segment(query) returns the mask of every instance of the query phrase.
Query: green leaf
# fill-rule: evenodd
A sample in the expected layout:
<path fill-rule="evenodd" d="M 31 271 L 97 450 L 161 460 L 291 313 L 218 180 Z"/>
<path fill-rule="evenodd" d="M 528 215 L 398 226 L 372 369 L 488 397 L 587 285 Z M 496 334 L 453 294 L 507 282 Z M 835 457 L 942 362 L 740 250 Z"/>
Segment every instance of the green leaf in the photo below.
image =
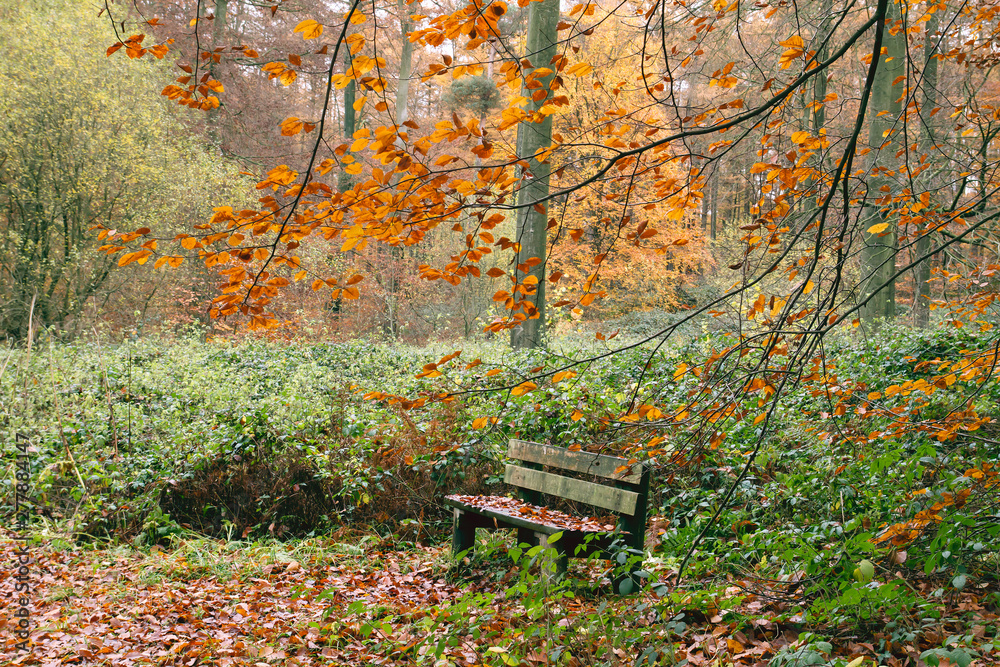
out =
<path fill-rule="evenodd" d="M 950 656 L 951 660 L 958 664 L 961 667 L 968 667 L 973 657 L 963 649 L 958 648 L 951 651 Z"/>

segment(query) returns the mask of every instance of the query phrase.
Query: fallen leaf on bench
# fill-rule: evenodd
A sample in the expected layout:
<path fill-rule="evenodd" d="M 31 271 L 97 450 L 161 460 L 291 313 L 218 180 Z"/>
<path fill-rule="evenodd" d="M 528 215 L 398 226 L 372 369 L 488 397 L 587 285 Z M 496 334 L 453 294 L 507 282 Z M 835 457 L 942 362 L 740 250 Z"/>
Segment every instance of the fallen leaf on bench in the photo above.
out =
<path fill-rule="evenodd" d="M 542 525 L 563 530 L 582 532 L 612 532 L 615 528 L 614 524 L 602 520 L 589 517 L 578 518 L 557 510 L 533 505 L 514 498 L 499 496 L 477 496 L 451 495 L 446 498 L 477 509 L 491 511 L 509 516 L 527 518 Z"/>

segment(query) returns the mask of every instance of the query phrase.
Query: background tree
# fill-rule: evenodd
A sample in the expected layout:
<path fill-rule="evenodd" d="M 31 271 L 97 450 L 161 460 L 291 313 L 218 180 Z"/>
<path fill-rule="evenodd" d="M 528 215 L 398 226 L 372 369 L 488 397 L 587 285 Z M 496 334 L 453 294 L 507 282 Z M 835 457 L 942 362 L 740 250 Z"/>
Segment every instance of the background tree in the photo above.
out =
<path fill-rule="evenodd" d="M 892 147 L 900 144 L 893 140 L 903 135 L 900 116 L 903 106 L 906 59 L 906 46 L 905 33 L 894 25 L 900 18 L 897 3 L 890 2 L 887 6 L 885 23 L 894 27 L 883 31 L 884 53 L 874 57 L 871 87 L 871 119 L 869 123 L 868 138 L 870 160 L 868 178 L 869 190 L 865 194 L 865 204 L 871 212 L 866 218 L 862 253 L 863 295 L 865 299 L 863 313 L 865 318 L 871 321 L 895 316 L 896 296 L 895 289 L 896 255 L 898 251 L 898 233 L 895 225 L 887 219 L 885 203 L 892 201 L 892 181 L 883 175 L 893 170 Z"/>
<path fill-rule="evenodd" d="M 110 272 L 120 259 L 94 251 L 103 242 L 105 249 L 130 241 L 136 228 L 181 229 L 209 212 L 211 197 L 233 189 L 235 174 L 221 166 L 185 133 L 174 109 L 158 100 L 156 80 L 165 74 L 160 63 L 109 62 L 102 51 L 106 48 L 105 24 L 86 8 L 70 2 L 25 2 L 5 9 L 0 31 L 6 46 L 0 54 L 0 75 L 6 84 L 0 90 L 0 288 L 0 326 L 7 338 L 24 339 L 33 305 L 36 326 L 62 325 L 115 292 L 114 299 L 132 294 L 132 308 L 145 310 L 162 279 L 136 280 Z M 142 91 L 127 107 L 115 108 L 122 99 L 130 98 Z M 105 229 L 98 240 L 94 225 Z M 166 261 L 179 265 L 179 255 Z M 181 277 L 169 275 L 170 285 Z"/>
<path fill-rule="evenodd" d="M 556 56 L 560 7 L 560 0 L 543 0 L 529 5 L 526 46 L 523 96 L 529 100 L 527 109 L 543 117 L 527 119 L 518 125 L 517 156 L 527 162 L 522 167 L 522 180 L 518 189 L 517 252 L 513 292 L 524 296 L 514 305 L 522 310 L 511 315 L 521 323 L 511 330 L 511 345 L 516 348 L 532 348 L 541 345 L 545 319 L 546 253 L 549 205 L 546 201 L 549 195 L 550 163 L 539 156 L 552 142 L 552 115 L 542 111 L 550 97 L 554 72 L 550 65 Z"/>
<path fill-rule="evenodd" d="M 993 331 L 996 254 L 986 242 L 997 232 L 997 100 L 992 49 L 999 9 L 988 3 L 824 2 L 804 8 L 726 2 L 569 7 L 562 22 L 548 1 L 530 5 L 525 47 L 500 30 L 507 4 L 472 2 L 421 17 L 406 37 L 424 81 L 482 75 L 490 69 L 507 94 L 505 107 L 482 122 L 457 116 L 394 121 L 392 67 L 380 54 L 397 31 L 382 28 L 393 6 L 352 7 L 348 16 L 301 18 L 294 28 L 308 44 L 260 66 L 270 79 L 291 87 L 304 69 L 331 74 L 324 100 L 353 81 L 374 107 L 367 126 L 334 147 L 325 116 L 282 120 L 284 132 L 305 147 L 305 166 L 276 165 L 260 176 L 261 203 L 253 209 L 220 209 L 206 227 L 184 239 L 211 266 L 224 267 L 225 283 L 212 308 L 216 317 L 243 316 L 260 329 L 274 324 L 273 302 L 282 289 L 307 278 L 334 295 L 360 296 L 362 275 L 329 275 L 303 265 L 300 247 L 310 237 L 337 243 L 341 252 L 424 247 L 440 234 L 455 233 L 463 250 L 434 265 L 415 261 L 420 278 L 456 284 L 485 277 L 505 283 L 492 297 L 504 313 L 487 326 L 491 332 L 510 330 L 514 346 L 533 346 L 540 336 L 545 284 L 558 285 L 562 275 L 545 261 L 558 237 L 556 209 L 581 235 L 593 232 L 591 273 L 559 305 L 582 309 L 602 296 L 603 264 L 629 242 L 648 240 L 647 249 L 665 255 L 696 237 L 666 228 L 708 210 L 720 238 L 730 234 L 731 252 L 713 279 L 716 288 L 676 321 L 638 344 L 660 345 L 697 316 L 733 314 L 732 344 L 686 362 L 678 375 L 695 374 L 701 383 L 681 408 L 660 409 L 654 390 L 644 394 L 640 372 L 633 402 L 614 424 L 685 432 L 692 448 L 717 446 L 727 431 L 744 420 L 760 431 L 759 447 L 786 392 L 803 387 L 830 396 L 833 420 L 856 399 L 825 372 L 824 339 L 832 332 L 893 316 L 897 284 L 927 259 L 952 289 L 939 288 L 933 306 L 947 310 L 951 321 Z M 626 25 L 632 32 L 638 68 L 609 80 L 587 60 L 573 61 L 583 46 Z M 921 78 L 930 56 L 939 61 L 937 105 L 950 126 L 935 135 L 933 160 L 920 154 Z M 347 191 L 334 191 L 321 178 L 345 161 L 359 180 Z M 212 107 L 211 94 L 190 81 L 173 96 L 189 106 Z M 507 389 L 530 392 L 549 374 L 563 373 L 583 361 L 521 377 Z M 555 119 L 583 108 L 582 127 L 552 133 Z M 989 355 L 966 360 L 974 382 L 991 373 Z M 927 54 L 927 23 L 939 11 L 944 33 Z M 643 457 L 667 453 L 656 436 L 641 447 Z M 974 425 L 978 418 L 964 413 L 945 429 Z M 351 67 L 339 71 L 341 53 L 351 49 Z M 917 178 L 933 165 L 941 181 Z M 918 246 L 911 230 L 919 229 L 929 245 Z M 518 226 L 511 237 L 502 226 L 516 217 Z M 497 264 L 486 272 L 478 267 L 486 257 Z M 917 420 L 904 428 L 939 428 Z M 573 78 L 589 84 L 570 90 Z"/>

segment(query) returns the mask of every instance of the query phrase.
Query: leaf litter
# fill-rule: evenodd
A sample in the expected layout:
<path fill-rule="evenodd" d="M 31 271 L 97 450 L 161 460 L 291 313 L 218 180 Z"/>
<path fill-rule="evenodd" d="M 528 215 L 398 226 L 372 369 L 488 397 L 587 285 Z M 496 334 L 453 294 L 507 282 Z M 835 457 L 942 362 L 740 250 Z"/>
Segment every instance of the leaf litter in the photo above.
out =
<path fill-rule="evenodd" d="M 476 508 L 489 510 L 512 517 L 528 518 L 535 522 L 549 527 L 563 530 L 585 532 L 612 532 L 616 526 L 603 520 L 588 517 L 576 517 L 557 510 L 524 502 L 514 498 L 501 496 L 484 496 L 450 495 L 445 498 Z"/>
<path fill-rule="evenodd" d="M 466 667 L 496 663 L 505 649 L 497 640 L 526 625 L 522 603 L 502 594 L 516 566 L 498 580 L 484 569 L 461 581 L 448 581 L 449 548 L 415 546 L 402 550 L 370 548 L 359 556 L 338 555 L 330 548 L 299 556 L 293 546 L 227 549 L 223 542 L 210 557 L 202 551 L 210 541 L 198 541 L 201 547 L 167 550 L 57 550 L 43 545 L 30 547 L 32 648 L 29 653 L 17 652 L 11 613 L 0 616 L 0 652 L 8 665 L 254 665 L 409 665 L 418 662 Z M 650 592 L 633 598 L 617 598 L 605 593 L 572 595 L 553 606 L 564 616 L 557 623 L 567 626 L 605 604 L 618 611 L 631 607 L 637 635 L 669 648 L 676 663 L 765 667 L 778 655 L 804 646 L 800 633 L 806 629 L 786 598 L 750 592 L 743 582 L 734 582 L 715 596 L 679 596 L 667 615 L 653 603 L 665 600 Z M 444 663 L 410 651 L 424 638 L 413 623 L 459 601 L 468 593 L 485 592 L 495 618 L 488 625 L 493 639 L 472 640 L 471 636 L 444 650 Z M 949 599 L 953 612 L 966 614 L 968 633 L 985 642 L 1000 618 L 976 593 L 964 592 Z M 908 645 L 890 645 L 889 667 L 926 664 L 918 655 L 958 629 L 944 623 L 924 630 Z M 862 656 L 870 666 L 878 647 L 850 628 L 826 629 L 834 636 L 833 653 L 850 661 Z M 597 564 L 574 562 L 572 576 L 599 585 L 602 574 Z M 611 646 L 612 664 L 633 665 L 641 647 Z M 0 598 L 11 611 L 17 598 L 13 576 L 0 580 Z M 543 646 L 526 652 L 519 665 L 552 664 Z M 0 534 L 4 562 L 14 562 L 17 545 L 6 532 Z M 374 614 L 386 620 L 366 629 L 362 621 Z M 971 665 L 995 664 L 993 655 L 973 659 Z M 737 601 L 723 612 L 719 605 L 724 598 Z M 567 664 L 573 667 L 591 663 L 573 657 Z M 635 614 L 635 609 L 645 604 L 650 612 Z"/>

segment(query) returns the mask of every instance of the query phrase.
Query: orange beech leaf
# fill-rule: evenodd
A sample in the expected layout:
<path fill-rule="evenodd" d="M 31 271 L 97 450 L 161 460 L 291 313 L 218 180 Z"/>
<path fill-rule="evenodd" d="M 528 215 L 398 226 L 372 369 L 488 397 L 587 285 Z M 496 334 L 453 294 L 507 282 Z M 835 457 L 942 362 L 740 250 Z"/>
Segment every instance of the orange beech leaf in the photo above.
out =
<path fill-rule="evenodd" d="M 302 33 L 303 39 L 307 40 L 316 39 L 322 35 L 324 29 L 323 25 L 312 19 L 307 19 L 302 21 L 294 28 L 293 33 Z"/>
<path fill-rule="evenodd" d="M 298 117 L 289 117 L 280 123 L 281 133 L 284 136 L 293 136 L 303 130 L 303 123 Z"/>
<path fill-rule="evenodd" d="M 529 381 L 525 381 L 511 390 L 511 394 L 514 396 L 520 396 L 533 390 L 537 388 L 537 385 L 533 382 Z"/>
<path fill-rule="evenodd" d="M 577 376 L 577 372 L 570 370 L 557 372 L 552 378 L 552 383 L 555 384 L 567 379 L 571 379 Z"/>

